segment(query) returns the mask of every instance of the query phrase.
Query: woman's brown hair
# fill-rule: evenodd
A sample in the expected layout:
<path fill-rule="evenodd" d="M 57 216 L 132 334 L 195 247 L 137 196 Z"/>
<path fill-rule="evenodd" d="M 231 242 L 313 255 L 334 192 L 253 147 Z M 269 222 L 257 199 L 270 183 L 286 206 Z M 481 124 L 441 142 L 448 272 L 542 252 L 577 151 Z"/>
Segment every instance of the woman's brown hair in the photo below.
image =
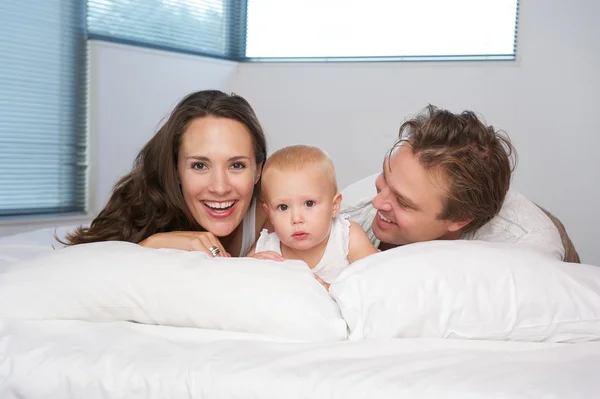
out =
<path fill-rule="evenodd" d="M 185 203 L 179 184 L 177 168 L 178 156 L 183 134 L 194 119 L 210 116 L 235 120 L 243 124 L 251 135 L 253 140 L 256 163 L 260 166 L 265 160 L 267 152 L 265 135 L 256 115 L 249 103 L 242 97 L 234 94 L 230 95 L 216 90 L 206 90 L 190 94 L 179 102 L 166 122 L 140 152 L 136 157 L 132 171 L 123 177 L 115 184 L 112 195 L 105 207 L 93 221 L 89 227 L 81 227 L 65 237 L 65 243 L 69 245 L 114 240 L 138 243 L 155 233 L 173 231 L 203 231 L 202 227 L 195 221 Z M 259 187 L 260 182 L 254 187 Z"/>

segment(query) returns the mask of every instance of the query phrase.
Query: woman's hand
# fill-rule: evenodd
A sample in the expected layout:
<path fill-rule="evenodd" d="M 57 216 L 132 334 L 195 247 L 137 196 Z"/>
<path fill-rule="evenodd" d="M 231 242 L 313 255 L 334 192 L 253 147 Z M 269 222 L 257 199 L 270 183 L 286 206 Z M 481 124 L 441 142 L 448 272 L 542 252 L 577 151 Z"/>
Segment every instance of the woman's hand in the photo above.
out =
<path fill-rule="evenodd" d="M 157 233 L 140 242 L 139 245 L 149 248 L 170 248 L 191 251 L 198 251 L 206 253 L 212 256 L 226 257 L 230 257 L 217 237 L 213 234 L 209 232 L 179 231 L 170 232 Z M 209 250 L 214 247 L 218 248 L 219 252 L 215 255 Z"/>

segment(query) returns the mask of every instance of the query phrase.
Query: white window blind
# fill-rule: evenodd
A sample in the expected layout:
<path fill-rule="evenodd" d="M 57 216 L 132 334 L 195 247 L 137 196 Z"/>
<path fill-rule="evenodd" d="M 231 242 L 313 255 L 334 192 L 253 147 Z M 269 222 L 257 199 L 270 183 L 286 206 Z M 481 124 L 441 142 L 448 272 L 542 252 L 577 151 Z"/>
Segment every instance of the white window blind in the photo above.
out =
<path fill-rule="evenodd" d="M 230 59 L 236 59 L 243 55 L 246 16 L 245 1 L 235 0 L 88 0 L 87 19 L 89 35 L 91 39 L 114 41 L 123 43 Z"/>
<path fill-rule="evenodd" d="M 77 0 L 1 0 L 0 6 L 0 123 L 0 217 L 36 214 L 63 214 L 84 212 L 86 205 L 86 168 L 86 49 L 84 23 L 84 3 Z"/>
<path fill-rule="evenodd" d="M 339 57 L 348 58 L 359 57 L 420 59 L 514 59 L 516 55 L 516 37 L 518 6 L 518 0 L 296 0 L 248 0 L 247 39 L 246 58 L 332 58 Z"/>

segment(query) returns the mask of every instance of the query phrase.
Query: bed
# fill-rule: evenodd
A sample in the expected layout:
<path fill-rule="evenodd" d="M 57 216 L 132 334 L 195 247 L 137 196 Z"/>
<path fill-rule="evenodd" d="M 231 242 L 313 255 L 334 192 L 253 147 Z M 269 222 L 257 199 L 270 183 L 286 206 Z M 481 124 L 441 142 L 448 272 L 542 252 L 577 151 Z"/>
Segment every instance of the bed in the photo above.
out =
<path fill-rule="evenodd" d="M 600 398 L 600 267 L 563 263 L 527 249 L 476 242 L 415 244 L 412 249 L 378 254 L 357 263 L 325 292 L 300 262 L 288 262 L 284 267 L 269 261 L 234 259 L 211 260 L 204 255 L 170 250 L 150 250 L 130 244 L 117 242 L 63 249 L 52 237 L 52 228 L 0 239 L 0 398 L 347 398 Z M 55 231 L 61 236 L 73 226 L 65 226 Z"/>

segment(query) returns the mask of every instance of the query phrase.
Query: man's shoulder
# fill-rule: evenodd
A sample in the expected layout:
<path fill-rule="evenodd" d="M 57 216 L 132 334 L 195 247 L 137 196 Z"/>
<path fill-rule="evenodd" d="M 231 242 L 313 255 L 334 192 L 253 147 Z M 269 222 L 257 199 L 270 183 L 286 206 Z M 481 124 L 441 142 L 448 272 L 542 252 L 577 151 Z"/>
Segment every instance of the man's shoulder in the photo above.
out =
<path fill-rule="evenodd" d="M 494 242 L 503 242 L 529 244 L 545 252 L 551 253 L 561 260 L 564 256 L 564 250 L 559 231 L 551 220 L 537 205 L 515 190 L 510 190 L 499 213 L 490 221 L 479 229 L 466 235 L 464 239 L 479 240 Z"/>

